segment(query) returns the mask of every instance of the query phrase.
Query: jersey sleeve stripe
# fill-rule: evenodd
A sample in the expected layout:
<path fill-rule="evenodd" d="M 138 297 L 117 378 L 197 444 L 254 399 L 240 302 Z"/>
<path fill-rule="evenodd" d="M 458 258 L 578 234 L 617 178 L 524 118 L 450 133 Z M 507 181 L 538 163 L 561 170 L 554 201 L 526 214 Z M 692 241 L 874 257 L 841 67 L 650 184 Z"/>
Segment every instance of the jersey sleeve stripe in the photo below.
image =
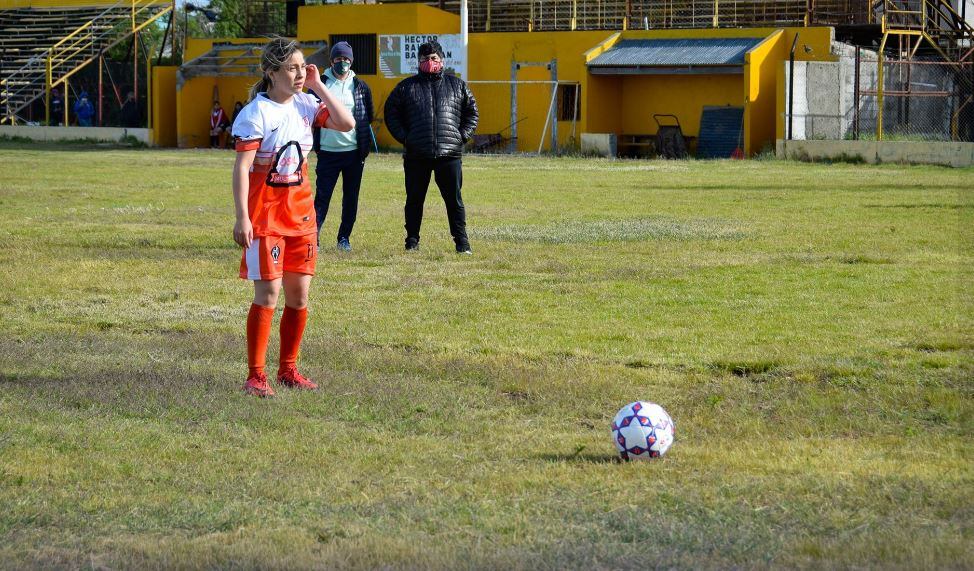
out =
<path fill-rule="evenodd" d="M 325 104 L 323 103 L 319 105 L 314 119 L 313 126 L 321 128 L 324 127 L 326 122 L 330 115 L 330 112 Z"/>
<path fill-rule="evenodd" d="M 262 141 L 261 139 L 256 139 L 252 140 L 237 140 L 235 147 L 236 152 L 243 152 L 248 151 L 255 150 L 259 149 Z"/>

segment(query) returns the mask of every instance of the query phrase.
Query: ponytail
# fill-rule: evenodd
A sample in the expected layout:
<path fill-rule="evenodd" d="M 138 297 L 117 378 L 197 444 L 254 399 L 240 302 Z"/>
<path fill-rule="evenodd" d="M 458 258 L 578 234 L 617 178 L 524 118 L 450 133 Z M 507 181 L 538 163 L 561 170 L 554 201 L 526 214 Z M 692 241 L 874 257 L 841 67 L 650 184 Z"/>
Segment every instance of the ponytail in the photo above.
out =
<path fill-rule="evenodd" d="M 271 82 L 269 78 L 265 73 L 262 78 L 250 87 L 248 97 L 248 102 L 254 100 L 259 93 L 267 91 L 271 85 Z"/>

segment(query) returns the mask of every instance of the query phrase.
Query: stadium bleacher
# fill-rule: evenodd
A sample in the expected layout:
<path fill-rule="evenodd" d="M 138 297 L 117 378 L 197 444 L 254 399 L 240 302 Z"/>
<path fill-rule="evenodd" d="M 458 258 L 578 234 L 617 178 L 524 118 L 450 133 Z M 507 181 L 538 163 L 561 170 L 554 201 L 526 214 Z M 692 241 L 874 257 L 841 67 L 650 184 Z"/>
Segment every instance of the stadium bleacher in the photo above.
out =
<path fill-rule="evenodd" d="M 26 107 L 46 93 L 49 73 L 52 86 L 59 85 L 79 69 L 96 58 L 108 48 L 172 10 L 171 3 L 158 0 L 123 0 L 116 3 L 76 7 L 13 8 L 0 10 L 0 124 L 20 122 L 19 116 Z"/>

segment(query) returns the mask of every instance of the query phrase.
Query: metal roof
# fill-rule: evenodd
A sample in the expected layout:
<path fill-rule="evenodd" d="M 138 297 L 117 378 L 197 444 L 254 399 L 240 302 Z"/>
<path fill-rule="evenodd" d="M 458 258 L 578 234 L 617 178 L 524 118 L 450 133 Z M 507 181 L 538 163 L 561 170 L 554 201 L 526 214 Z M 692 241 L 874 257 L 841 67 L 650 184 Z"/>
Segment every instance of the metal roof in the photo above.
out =
<path fill-rule="evenodd" d="M 643 39 L 621 40 L 614 46 L 588 63 L 589 70 L 595 74 L 668 73 L 734 73 L 742 70 L 746 53 L 766 38 L 709 38 L 707 39 Z M 707 69 L 696 70 L 702 67 Z"/>

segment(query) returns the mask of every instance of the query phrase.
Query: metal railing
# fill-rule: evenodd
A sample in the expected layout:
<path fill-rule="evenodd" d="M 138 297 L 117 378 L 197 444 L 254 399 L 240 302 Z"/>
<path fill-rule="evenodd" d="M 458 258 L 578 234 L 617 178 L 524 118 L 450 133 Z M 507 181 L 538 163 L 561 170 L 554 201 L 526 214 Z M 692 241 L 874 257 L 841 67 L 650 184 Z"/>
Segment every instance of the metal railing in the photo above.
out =
<path fill-rule="evenodd" d="M 111 48 L 173 10 L 173 3 L 163 4 L 156 0 L 121 0 L 66 34 L 61 40 L 51 46 L 43 53 L 35 55 L 19 68 L 4 75 L 0 82 L 0 122 L 7 121 L 12 123 L 21 111 L 40 97 L 45 96 L 45 122 L 50 123 L 50 95 L 52 89 L 67 82 L 69 78 Z M 68 118 L 68 106 L 64 104 L 65 124 Z"/>
<path fill-rule="evenodd" d="M 877 11 L 884 0 L 612 0 L 472 0 L 468 3 L 470 30 L 474 32 L 649 29 L 668 28 L 710 28 L 874 24 L 878 22 Z M 459 0 L 430 1 L 429 4 L 459 14 Z"/>

